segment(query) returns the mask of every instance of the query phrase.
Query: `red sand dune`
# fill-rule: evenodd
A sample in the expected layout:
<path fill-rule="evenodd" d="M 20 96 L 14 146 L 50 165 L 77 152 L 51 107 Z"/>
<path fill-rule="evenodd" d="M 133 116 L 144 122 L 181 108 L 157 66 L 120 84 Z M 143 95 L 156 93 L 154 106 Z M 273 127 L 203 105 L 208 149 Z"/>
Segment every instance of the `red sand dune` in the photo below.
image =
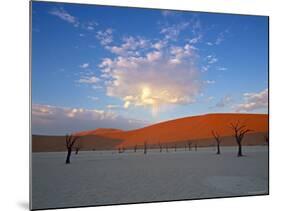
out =
<path fill-rule="evenodd" d="M 248 129 L 254 130 L 250 133 L 267 132 L 268 130 L 268 114 L 234 114 L 222 113 L 220 114 L 209 114 L 182 118 L 169 121 L 163 122 L 139 129 L 128 131 L 123 131 L 115 129 L 101 129 L 76 133 L 76 135 L 94 135 L 98 134 L 104 137 L 122 140 L 122 143 L 118 146 L 131 147 L 135 145 L 143 145 L 144 141 L 148 144 L 152 144 L 176 142 L 191 140 L 212 138 L 212 134 L 211 131 L 214 130 L 220 134 L 220 136 L 229 136 L 233 135 L 233 131 L 230 127 L 230 124 L 239 121 L 241 125 L 246 125 Z"/>

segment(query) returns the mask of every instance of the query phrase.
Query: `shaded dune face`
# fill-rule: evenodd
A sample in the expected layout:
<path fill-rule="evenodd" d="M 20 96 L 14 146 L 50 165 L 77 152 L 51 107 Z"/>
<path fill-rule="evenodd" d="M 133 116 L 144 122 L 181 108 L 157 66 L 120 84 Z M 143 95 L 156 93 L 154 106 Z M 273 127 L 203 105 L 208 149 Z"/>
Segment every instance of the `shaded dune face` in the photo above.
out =
<path fill-rule="evenodd" d="M 121 140 L 113 139 L 96 135 L 87 135 L 85 136 L 81 136 L 75 144 L 73 148 L 80 147 L 82 151 L 87 150 L 87 151 L 98 150 L 108 150 L 113 149 L 123 141 Z M 32 152 L 53 152 L 66 151 L 66 149 L 65 136 L 51 136 L 37 135 L 33 135 L 32 138 Z"/>
<path fill-rule="evenodd" d="M 233 131 L 230 126 L 231 123 L 235 124 L 239 121 L 240 125 L 245 125 L 247 128 L 253 130 L 247 135 L 248 137 L 252 134 L 259 134 L 263 137 L 268 131 L 268 114 L 207 114 L 203 115 L 183 118 L 160 123 L 136 130 L 126 131 L 120 131 L 113 129 L 108 129 L 88 131 L 77 133 L 78 134 L 85 134 L 89 135 L 98 133 L 100 136 L 112 139 L 123 140 L 114 147 L 132 147 L 136 145 L 143 145 L 145 141 L 150 145 L 155 145 L 169 143 L 181 143 L 189 141 L 201 140 L 201 141 L 213 139 L 211 131 L 214 130 L 222 137 L 228 137 L 233 136 Z"/>

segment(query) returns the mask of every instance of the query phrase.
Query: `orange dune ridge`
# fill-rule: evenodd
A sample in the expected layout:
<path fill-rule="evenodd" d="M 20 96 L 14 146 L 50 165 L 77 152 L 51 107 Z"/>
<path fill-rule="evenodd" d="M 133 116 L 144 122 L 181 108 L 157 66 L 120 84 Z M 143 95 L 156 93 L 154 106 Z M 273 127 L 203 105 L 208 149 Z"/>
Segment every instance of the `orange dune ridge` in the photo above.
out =
<path fill-rule="evenodd" d="M 132 147 L 135 145 L 141 145 L 145 142 L 149 144 L 167 143 L 171 142 L 201 139 L 213 138 L 211 131 L 215 130 L 221 137 L 233 135 L 233 131 L 230 126 L 231 123 L 235 124 L 239 121 L 240 125 L 245 125 L 247 128 L 253 130 L 249 133 L 268 132 L 268 114 L 235 114 L 221 113 L 219 114 L 209 114 L 182 118 L 159 123 L 139 129 L 128 131 L 124 131 L 113 129 L 102 129 L 77 133 L 77 135 L 95 135 L 100 131 L 99 135 L 110 138 L 122 140 L 122 143 L 116 147 Z"/>

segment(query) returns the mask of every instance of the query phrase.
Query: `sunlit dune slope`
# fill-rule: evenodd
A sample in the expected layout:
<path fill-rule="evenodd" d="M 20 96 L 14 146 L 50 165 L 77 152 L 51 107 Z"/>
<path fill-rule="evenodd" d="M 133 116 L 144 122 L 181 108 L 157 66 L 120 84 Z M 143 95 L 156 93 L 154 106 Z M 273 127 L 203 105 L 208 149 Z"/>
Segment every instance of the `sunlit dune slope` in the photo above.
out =
<path fill-rule="evenodd" d="M 241 125 L 246 125 L 247 128 L 252 130 L 251 133 L 255 133 L 264 132 L 268 131 L 268 115 L 264 114 L 208 114 L 204 115 L 196 116 L 182 118 L 164 122 L 156 124 L 143 128 L 135 130 L 127 131 L 120 131 L 112 130 L 115 132 L 110 131 L 102 130 L 102 135 L 101 133 L 98 135 L 109 138 L 123 140 L 117 147 L 123 146 L 126 147 L 131 147 L 135 145 L 141 145 L 145 142 L 152 144 L 176 142 L 191 140 L 212 138 L 212 134 L 211 131 L 214 130 L 220 134 L 220 136 L 229 136 L 233 135 L 233 131 L 230 126 L 231 123 L 237 124 L 238 120 Z M 85 132 L 81 132 L 76 134 L 84 134 L 91 135 L 91 131 L 87 131 Z M 99 131 L 95 130 L 94 129 L 93 134 L 95 134 Z"/>

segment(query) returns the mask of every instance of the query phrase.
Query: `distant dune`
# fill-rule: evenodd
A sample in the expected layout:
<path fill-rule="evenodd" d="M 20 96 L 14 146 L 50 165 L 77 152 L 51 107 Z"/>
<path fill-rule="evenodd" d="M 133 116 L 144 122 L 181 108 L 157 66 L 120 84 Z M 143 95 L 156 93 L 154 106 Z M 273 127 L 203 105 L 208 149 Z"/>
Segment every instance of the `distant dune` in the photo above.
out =
<path fill-rule="evenodd" d="M 32 151 L 35 152 L 47 152 L 64 151 L 66 150 L 65 143 L 65 136 L 51 136 L 37 135 L 33 135 L 32 138 Z M 106 150 L 113 149 L 119 144 L 123 141 L 119 140 L 103 137 L 95 135 L 89 135 L 87 136 L 81 136 L 78 143 L 80 144 L 81 150 Z"/>
<path fill-rule="evenodd" d="M 268 128 L 268 115 L 262 114 L 207 114 L 205 115 L 195 116 L 182 118 L 169 121 L 163 122 L 156 124 L 143 128 L 135 130 L 110 133 L 102 133 L 104 137 L 119 139 L 124 141 L 119 144 L 125 147 L 132 146 L 136 144 L 142 145 L 145 141 L 150 144 L 158 144 L 159 142 L 164 143 L 192 140 L 199 140 L 212 138 L 211 130 L 215 130 L 222 136 L 230 136 L 234 134 L 230 126 L 231 123 L 235 123 L 238 121 L 242 124 L 247 126 L 249 129 L 253 130 L 252 133 L 267 132 Z"/>
<path fill-rule="evenodd" d="M 148 144 L 152 146 L 157 146 L 159 143 L 171 145 L 177 144 L 181 147 L 188 142 L 197 143 L 201 146 L 209 146 L 214 142 L 211 131 L 214 130 L 219 133 L 221 137 L 224 137 L 225 142 L 221 145 L 235 145 L 235 142 L 232 136 L 233 132 L 230 126 L 231 123 L 235 123 L 238 121 L 253 131 L 245 137 L 245 144 L 250 145 L 255 145 L 264 143 L 264 137 L 268 131 L 268 114 L 238 114 L 222 113 L 220 114 L 209 114 L 182 118 L 169 121 L 163 122 L 139 129 L 128 131 L 124 131 L 116 129 L 99 129 L 88 131 L 83 131 L 75 133 L 75 135 L 81 136 L 81 140 L 86 139 L 90 142 L 104 142 L 102 149 L 107 148 L 116 148 L 120 147 L 131 148 L 136 145 L 141 146 L 146 142 Z M 43 144 L 44 142 L 37 143 L 40 136 L 38 136 L 33 138 L 37 145 Z M 36 148 L 44 149 L 44 147 L 37 147 Z"/>
<path fill-rule="evenodd" d="M 96 135 L 100 135 L 113 133 L 120 132 L 124 132 L 123 130 L 111 128 L 98 128 L 94 130 L 83 131 L 75 133 L 73 133 L 77 136 L 83 136 Z"/>

